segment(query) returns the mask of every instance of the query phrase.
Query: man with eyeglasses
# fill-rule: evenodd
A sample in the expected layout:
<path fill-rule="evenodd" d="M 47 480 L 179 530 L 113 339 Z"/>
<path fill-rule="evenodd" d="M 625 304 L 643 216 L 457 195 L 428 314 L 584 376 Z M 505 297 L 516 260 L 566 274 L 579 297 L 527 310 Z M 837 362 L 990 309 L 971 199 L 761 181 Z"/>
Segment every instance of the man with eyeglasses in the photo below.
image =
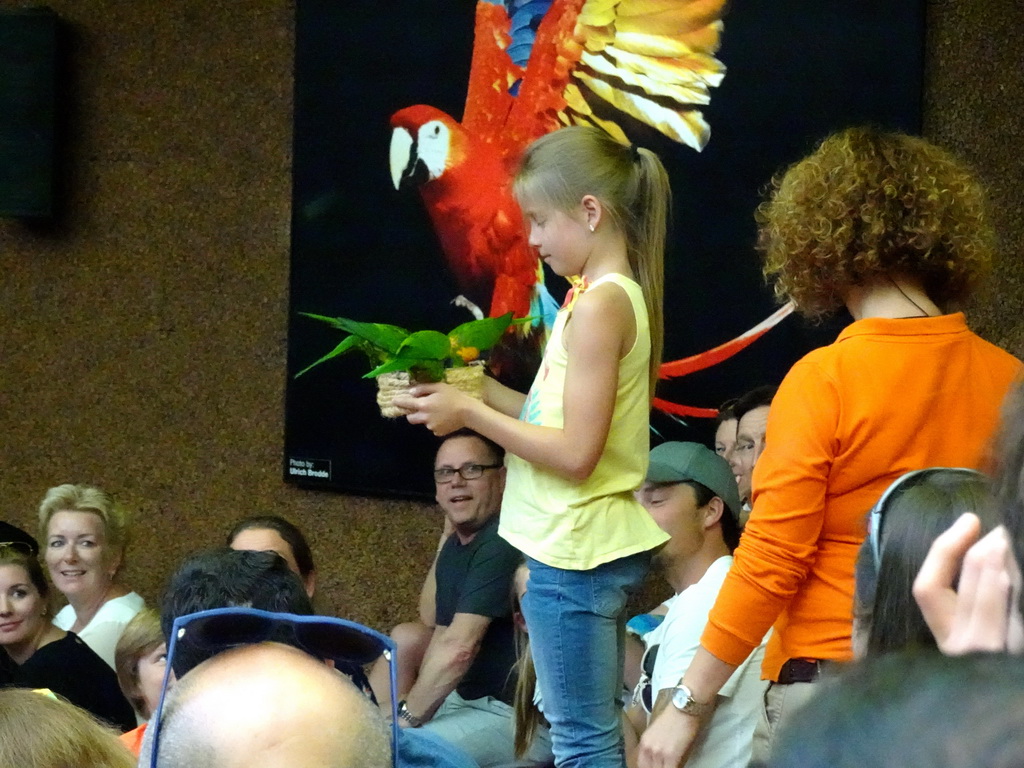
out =
<path fill-rule="evenodd" d="M 741 768 L 747 765 L 760 702 L 767 684 L 760 680 L 760 664 L 764 651 L 764 642 L 736 672 L 712 704 L 695 707 L 685 688 L 676 685 L 696 650 L 710 610 L 732 562 L 732 554 L 740 538 L 739 512 L 741 503 L 733 473 L 725 459 L 698 443 L 669 442 L 652 449 L 647 477 L 639 499 L 661 528 L 673 537 L 655 555 L 652 564 L 672 587 L 676 595 L 668 601 L 669 611 L 663 623 L 643 637 L 647 647 L 642 663 L 642 673 L 627 718 L 636 735 L 642 734 L 651 711 L 674 706 L 701 718 L 705 734 L 684 764 L 709 768 Z"/>
<path fill-rule="evenodd" d="M 434 464 L 436 499 L 446 519 L 445 531 L 433 566 L 426 579 L 420 604 L 421 622 L 429 638 L 414 680 L 399 679 L 400 690 L 399 716 L 401 727 L 427 729 L 467 751 L 482 766 L 519 764 L 514 760 L 512 703 L 516 679 L 513 669 L 516 659 L 511 600 L 513 577 L 522 556 L 496 533 L 505 479 L 502 448 L 473 432 L 462 430 L 448 435 L 438 448 Z M 400 659 L 410 658 L 402 653 L 400 639 Z"/>

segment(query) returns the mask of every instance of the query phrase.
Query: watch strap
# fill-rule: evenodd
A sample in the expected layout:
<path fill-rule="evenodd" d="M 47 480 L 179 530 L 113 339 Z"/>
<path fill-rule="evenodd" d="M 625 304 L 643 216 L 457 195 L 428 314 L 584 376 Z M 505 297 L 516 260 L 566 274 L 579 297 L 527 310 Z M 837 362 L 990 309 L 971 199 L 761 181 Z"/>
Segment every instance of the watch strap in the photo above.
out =
<path fill-rule="evenodd" d="M 408 708 L 405 700 L 401 700 L 398 705 L 398 713 L 399 717 L 408 723 L 411 727 L 418 727 L 422 726 L 424 722 L 423 719 L 415 716 L 411 712 Z"/>

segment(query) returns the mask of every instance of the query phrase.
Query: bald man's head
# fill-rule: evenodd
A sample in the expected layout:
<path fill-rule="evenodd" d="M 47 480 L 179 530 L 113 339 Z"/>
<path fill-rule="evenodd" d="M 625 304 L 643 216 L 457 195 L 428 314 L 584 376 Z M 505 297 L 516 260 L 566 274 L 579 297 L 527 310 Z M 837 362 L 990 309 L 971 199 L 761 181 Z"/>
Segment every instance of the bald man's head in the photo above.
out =
<path fill-rule="evenodd" d="M 223 651 L 186 674 L 169 693 L 163 710 L 158 767 L 163 768 L 279 768 L 391 768 L 390 728 L 378 710 L 348 679 L 298 649 L 274 643 L 264 643 Z M 148 766 L 151 734 L 147 733 L 141 764 Z"/>

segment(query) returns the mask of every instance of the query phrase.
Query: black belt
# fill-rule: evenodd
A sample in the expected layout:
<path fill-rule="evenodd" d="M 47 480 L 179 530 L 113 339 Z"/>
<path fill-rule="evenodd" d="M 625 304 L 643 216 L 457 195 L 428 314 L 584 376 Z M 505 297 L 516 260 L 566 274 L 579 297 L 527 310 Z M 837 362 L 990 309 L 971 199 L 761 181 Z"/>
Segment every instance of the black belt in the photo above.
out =
<path fill-rule="evenodd" d="M 825 660 L 794 658 L 786 661 L 782 666 L 779 673 L 777 682 L 780 684 L 807 683 L 815 681 L 820 675 L 823 669 L 832 662 Z"/>

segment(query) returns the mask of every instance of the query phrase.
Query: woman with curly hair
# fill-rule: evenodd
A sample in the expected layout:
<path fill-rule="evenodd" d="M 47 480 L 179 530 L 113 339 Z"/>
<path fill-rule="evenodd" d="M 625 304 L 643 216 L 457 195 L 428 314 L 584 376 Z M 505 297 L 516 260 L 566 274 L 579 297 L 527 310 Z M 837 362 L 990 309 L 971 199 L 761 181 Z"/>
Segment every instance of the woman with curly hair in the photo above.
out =
<path fill-rule="evenodd" d="M 917 137 L 854 127 L 832 135 L 773 182 L 771 196 L 756 212 L 765 273 L 781 299 L 792 300 L 804 315 L 815 318 L 845 306 L 854 319 L 833 344 L 810 353 L 794 365 L 781 385 L 770 409 L 765 449 L 754 471 L 752 513 L 694 659 L 664 709 L 645 732 L 640 750 L 641 768 L 676 766 L 692 747 L 725 682 L 770 628 L 774 627 L 761 672 L 771 682 L 755 737 L 752 763 L 764 763 L 781 720 L 810 696 L 821 668 L 850 659 L 855 559 L 866 534 L 866 513 L 894 479 L 912 470 L 932 466 L 982 467 L 1003 398 L 1023 370 L 1020 361 L 972 333 L 957 310 L 991 266 L 995 238 L 986 217 L 983 190 L 968 169 L 943 150 Z"/>

